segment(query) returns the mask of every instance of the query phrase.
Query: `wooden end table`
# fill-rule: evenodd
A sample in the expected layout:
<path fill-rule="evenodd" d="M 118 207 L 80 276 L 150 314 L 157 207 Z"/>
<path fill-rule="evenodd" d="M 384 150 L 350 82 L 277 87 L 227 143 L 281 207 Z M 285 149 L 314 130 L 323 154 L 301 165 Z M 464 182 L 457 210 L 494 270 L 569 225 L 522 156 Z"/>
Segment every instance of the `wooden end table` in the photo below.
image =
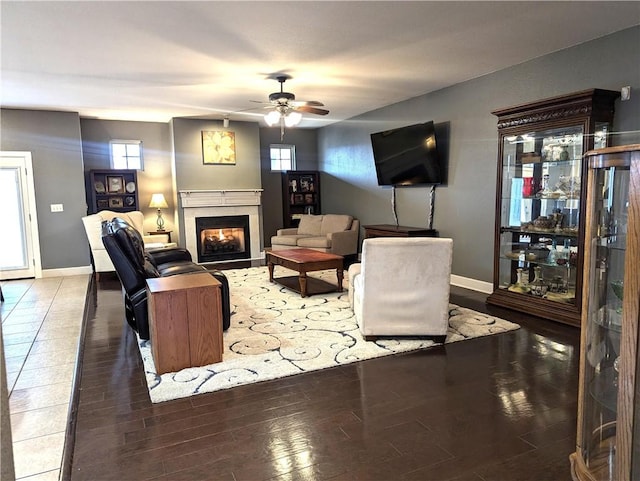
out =
<path fill-rule="evenodd" d="M 189 367 L 201 366 L 222 361 L 223 343 L 221 284 L 209 273 L 203 272 L 194 274 L 184 274 L 161 278 L 147 279 L 147 294 L 151 347 L 154 362 L 158 374 L 177 371 Z"/>
<path fill-rule="evenodd" d="M 172 230 L 167 230 L 159 231 L 155 230 L 157 231 L 152 231 L 148 232 L 148 235 L 167 235 L 168 241 L 169 243 L 173 242 L 171 240 L 171 236 Z"/>
<path fill-rule="evenodd" d="M 269 282 L 275 282 L 301 294 L 302 298 L 310 295 L 337 291 L 343 292 L 343 264 L 344 260 L 342 256 L 309 249 L 298 249 L 266 250 L 266 257 L 269 273 Z M 308 272 L 323 270 L 336 269 L 338 285 L 336 286 L 320 279 L 306 276 Z M 273 278 L 275 264 L 299 272 L 298 276 Z"/>

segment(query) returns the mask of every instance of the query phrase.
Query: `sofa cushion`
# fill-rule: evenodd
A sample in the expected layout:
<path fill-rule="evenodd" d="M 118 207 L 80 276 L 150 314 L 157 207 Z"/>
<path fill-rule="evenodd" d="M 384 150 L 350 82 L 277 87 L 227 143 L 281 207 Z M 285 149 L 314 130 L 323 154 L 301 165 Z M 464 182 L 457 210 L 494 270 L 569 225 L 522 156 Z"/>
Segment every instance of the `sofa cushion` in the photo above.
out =
<path fill-rule="evenodd" d="M 326 216 L 320 215 L 303 215 L 300 220 L 298 227 L 298 234 L 307 235 L 312 235 L 314 236 L 321 235 L 321 227 L 323 220 Z"/>
<path fill-rule="evenodd" d="M 331 249 L 331 241 L 325 236 L 314 236 L 312 237 L 306 237 L 298 239 L 297 245 L 298 247 L 313 248 L 318 248 Z"/>
<path fill-rule="evenodd" d="M 346 231 L 350 229 L 353 220 L 352 216 L 348 215 L 329 214 L 325 214 L 323 217 L 320 230 L 320 234 L 325 235 L 330 233 Z"/>
<path fill-rule="evenodd" d="M 272 236 L 271 241 L 271 245 L 278 245 L 297 246 L 300 239 L 311 237 L 307 235 L 281 235 L 279 236 Z"/>

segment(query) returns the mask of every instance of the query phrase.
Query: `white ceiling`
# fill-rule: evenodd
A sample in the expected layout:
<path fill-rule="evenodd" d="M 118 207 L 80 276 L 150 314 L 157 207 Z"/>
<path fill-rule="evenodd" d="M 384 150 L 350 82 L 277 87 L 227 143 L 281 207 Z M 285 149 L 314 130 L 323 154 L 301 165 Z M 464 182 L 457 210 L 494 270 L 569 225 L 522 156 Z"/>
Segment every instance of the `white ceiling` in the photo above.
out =
<path fill-rule="evenodd" d="M 293 76 L 284 86 L 300 100 L 319 100 L 331 111 L 325 118 L 306 114 L 299 127 L 318 127 L 476 77 L 636 25 L 640 24 L 640 2 L 532 2 L 306 1 L 275 2 L 217 1 L 143 1 L 19 2 L 0 0 L 1 52 L 1 107 L 74 111 L 85 117 L 125 120 L 166 121 L 173 117 L 201 117 L 221 119 L 227 113 L 232 120 L 260 121 L 263 109 L 251 100 L 266 101 L 269 93 L 279 90 L 279 84 L 269 76 L 279 71 Z"/>

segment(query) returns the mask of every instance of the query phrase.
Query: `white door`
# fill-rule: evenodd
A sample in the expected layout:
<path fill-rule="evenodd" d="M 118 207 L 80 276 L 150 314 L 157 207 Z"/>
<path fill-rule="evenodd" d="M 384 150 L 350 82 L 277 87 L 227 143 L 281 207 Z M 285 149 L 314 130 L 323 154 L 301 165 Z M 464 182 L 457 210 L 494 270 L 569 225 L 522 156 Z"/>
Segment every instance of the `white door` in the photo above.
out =
<path fill-rule="evenodd" d="M 35 277 L 41 277 L 41 269 L 35 200 L 31 152 L 0 152 L 0 217 L 3 223 L 2 234 L 0 238 L 0 279 L 4 280 L 11 279 Z"/>

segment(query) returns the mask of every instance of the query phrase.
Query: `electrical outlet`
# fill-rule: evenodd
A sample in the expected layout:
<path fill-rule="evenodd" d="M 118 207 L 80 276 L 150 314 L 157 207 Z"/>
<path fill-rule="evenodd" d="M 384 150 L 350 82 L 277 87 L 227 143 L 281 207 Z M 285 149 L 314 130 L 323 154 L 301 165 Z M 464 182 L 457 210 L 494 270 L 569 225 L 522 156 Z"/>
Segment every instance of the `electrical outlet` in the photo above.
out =
<path fill-rule="evenodd" d="M 621 100 L 624 101 L 629 100 L 631 95 L 631 88 L 630 86 L 626 86 L 621 88 Z"/>
<path fill-rule="evenodd" d="M 51 204 L 50 206 L 51 212 L 63 212 L 63 204 Z"/>

